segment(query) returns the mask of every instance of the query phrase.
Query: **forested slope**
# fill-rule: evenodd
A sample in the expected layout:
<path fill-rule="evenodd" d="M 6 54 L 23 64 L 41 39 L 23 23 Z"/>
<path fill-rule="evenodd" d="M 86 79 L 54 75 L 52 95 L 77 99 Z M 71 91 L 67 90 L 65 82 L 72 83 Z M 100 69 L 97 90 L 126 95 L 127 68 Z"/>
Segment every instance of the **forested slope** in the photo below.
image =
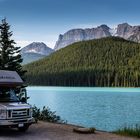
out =
<path fill-rule="evenodd" d="M 120 87 L 135 87 L 140 86 L 140 44 L 128 41 L 121 38 L 111 37 L 106 38 L 98 39 L 88 41 L 78 42 L 57 51 L 51 55 L 45 58 L 27 65 L 24 68 L 28 71 L 26 75 L 27 81 L 30 85 L 34 85 L 65 86 L 103 86 L 107 87 L 111 86 Z"/>

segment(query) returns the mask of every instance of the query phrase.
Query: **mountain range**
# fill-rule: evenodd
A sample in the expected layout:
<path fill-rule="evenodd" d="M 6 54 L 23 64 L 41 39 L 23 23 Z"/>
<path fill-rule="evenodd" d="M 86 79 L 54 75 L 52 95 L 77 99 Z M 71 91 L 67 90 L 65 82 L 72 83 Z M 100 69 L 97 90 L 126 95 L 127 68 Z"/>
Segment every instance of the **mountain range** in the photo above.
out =
<path fill-rule="evenodd" d="M 140 42 L 140 26 L 132 26 L 127 23 L 121 23 L 123 24 L 119 24 L 116 28 L 111 28 L 104 24 L 99 26 L 95 28 L 79 29 L 73 29 L 68 31 L 62 35 L 63 34 L 60 34 L 58 39 L 55 45 L 54 49 L 55 51 L 65 47 L 76 42 L 87 40 L 97 39 L 105 37 L 114 36 L 122 37 L 123 38 L 127 40 L 135 41 L 136 42 Z"/>
<path fill-rule="evenodd" d="M 24 61 L 23 60 L 23 64 L 25 64 L 38 60 L 47 56 L 55 51 L 56 51 L 67 46 L 76 42 L 89 40 L 98 39 L 106 37 L 110 37 L 112 36 L 124 38 L 124 39 L 140 43 L 140 26 L 132 26 L 127 23 L 121 23 L 123 24 L 119 24 L 116 28 L 111 28 L 104 24 L 99 26 L 95 28 L 79 29 L 73 29 L 68 31 L 62 35 L 63 34 L 60 34 L 58 39 L 56 42 L 54 49 L 49 48 L 47 45 L 42 42 L 34 42 L 28 45 L 22 49 L 21 53 Z"/>

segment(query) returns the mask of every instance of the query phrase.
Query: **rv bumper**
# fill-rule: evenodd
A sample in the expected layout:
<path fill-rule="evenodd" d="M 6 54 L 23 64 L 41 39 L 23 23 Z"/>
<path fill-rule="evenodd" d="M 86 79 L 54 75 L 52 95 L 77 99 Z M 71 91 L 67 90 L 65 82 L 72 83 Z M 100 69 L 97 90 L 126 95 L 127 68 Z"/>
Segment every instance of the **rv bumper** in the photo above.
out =
<path fill-rule="evenodd" d="M 26 125 L 30 125 L 34 123 L 35 121 L 33 117 L 31 118 L 22 119 L 18 119 L 14 120 L 16 119 L 4 120 L 0 120 L 0 128 L 1 126 L 10 127 L 20 127 Z"/>

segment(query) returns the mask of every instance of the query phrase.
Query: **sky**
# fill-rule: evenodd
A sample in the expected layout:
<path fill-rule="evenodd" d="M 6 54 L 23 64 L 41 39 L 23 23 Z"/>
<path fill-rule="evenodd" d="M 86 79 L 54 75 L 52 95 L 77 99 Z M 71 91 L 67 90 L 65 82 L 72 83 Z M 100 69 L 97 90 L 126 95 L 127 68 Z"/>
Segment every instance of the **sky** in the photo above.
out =
<path fill-rule="evenodd" d="M 132 25 L 140 25 L 140 10 L 139 6 L 140 4 L 140 0 L 0 0 L 0 20 L 6 17 L 8 22 L 11 26 L 11 31 L 13 31 L 13 38 L 17 44 L 17 46 L 23 47 L 33 42 L 44 42 L 49 47 L 53 48 L 58 38 L 59 34 L 63 34 L 69 30 L 75 28 L 89 28 L 96 27 L 102 24 L 106 24 L 109 26 L 114 27 L 118 24 L 126 22 Z"/>

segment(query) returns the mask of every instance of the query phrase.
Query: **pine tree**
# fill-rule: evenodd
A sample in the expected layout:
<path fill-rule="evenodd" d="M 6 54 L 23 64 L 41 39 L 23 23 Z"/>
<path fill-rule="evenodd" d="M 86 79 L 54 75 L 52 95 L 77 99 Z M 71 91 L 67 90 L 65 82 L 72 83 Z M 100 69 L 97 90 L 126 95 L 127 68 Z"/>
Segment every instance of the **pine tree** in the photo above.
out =
<path fill-rule="evenodd" d="M 17 44 L 11 39 L 12 35 L 13 35 L 11 31 L 8 30 L 10 30 L 10 26 L 7 22 L 6 19 L 3 19 L 1 24 L 0 25 L 0 69 L 3 70 L 7 70 L 16 71 L 22 78 L 23 79 L 24 79 L 24 75 L 26 71 L 25 72 L 22 68 L 22 65 L 21 64 L 23 60 L 20 53 L 20 47 L 16 47 L 13 45 Z"/>

